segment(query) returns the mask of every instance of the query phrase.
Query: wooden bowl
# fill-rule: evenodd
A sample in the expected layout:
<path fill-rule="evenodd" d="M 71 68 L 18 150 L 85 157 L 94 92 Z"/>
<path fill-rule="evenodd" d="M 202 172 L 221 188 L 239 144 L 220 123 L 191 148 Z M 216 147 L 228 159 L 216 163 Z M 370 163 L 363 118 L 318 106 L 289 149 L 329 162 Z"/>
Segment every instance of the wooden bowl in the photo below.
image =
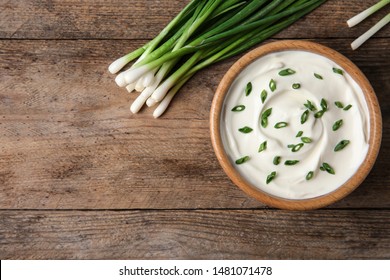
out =
<path fill-rule="evenodd" d="M 237 61 L 227 72 L 221 81 L 218 87 L 212 103 L 210 119 L 210 128 L 212 144 L 218 160 L 225 172 L 232 181 L 247 194 L 264 203 L 271 206 L 283 209 L 296 210 L 306 210 L 315 209 L 327 206 L 345 197 L 358 187 L 364 180 L 369 173 L 373 166 L 377 157 L 380 148 L 382 133 L 382 121 L 380 109 L 376 96 L 372 87 L 367 79 L 357 66 L 344 56 L 334 50 L 319 44 L 307 41 L 291 40 L 285 40 L 264 45 L 250 52 Z M 307 199 L 287 199 L 271 195 L 248 183 L 239 173 L 230 161 L 224 149 L 220 131 L 221 113 L 224 101 L 230 87 L 237 76 L 244 68 L 257 59 L 270 53 L 287 50 L 297 50 L 306 51 L 321 55 L 328 58 L 338 64 L 354 79 L 361 88 L 364 94 L 368 106 L 370 122 L 369 149 L 365 159 L 358 169 L 350 179 L 334 191 L 321 196 Z"/>

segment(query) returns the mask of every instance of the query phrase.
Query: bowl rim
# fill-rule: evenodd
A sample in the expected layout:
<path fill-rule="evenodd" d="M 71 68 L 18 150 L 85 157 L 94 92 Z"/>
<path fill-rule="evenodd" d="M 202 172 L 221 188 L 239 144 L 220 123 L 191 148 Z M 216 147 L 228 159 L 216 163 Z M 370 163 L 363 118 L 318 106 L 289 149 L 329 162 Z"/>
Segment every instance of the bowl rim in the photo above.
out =
<path fill-rule="evenodd" d="M 212 102 L 210 113 L 210 128 L 211 140 L 214 151 L 219 162 L 224 171 L 233 183 L 250 196 L 267 205 L 273 207 L 290 210 L 308 210 L 321 208 L 329 205 L 345 197 L 357 188 L 369 174 L 377 158 L 380 148 L 382 136 L 382 119 L 380 107 L 375 93 L 373 88 L 368 80 L 361 70 L 350 60 L 340 53 L 330 48 L 318 43 L 302 40 L 282 40 L 263 45 L 249 52 L 243 56 L 230 67 L 220 82 L 218 86 Z M 254 186 L 244 179 L 230 161 L 224 149 L 221 137 L 220 129 L 221 113 L 225 97 L 231 85 L 240 72 L 257 59 L 270 53 L 293 50 L 310 52 L 321 55 L 333 61 L 343 68 L 356 82 L 362 89 L 368 107 L 370 127 L 369 148 L 365 159 L 358 169 L 350 179 L 334 191 L 321 196 L 305 199 L 288 199 L 271 195 Z"/>

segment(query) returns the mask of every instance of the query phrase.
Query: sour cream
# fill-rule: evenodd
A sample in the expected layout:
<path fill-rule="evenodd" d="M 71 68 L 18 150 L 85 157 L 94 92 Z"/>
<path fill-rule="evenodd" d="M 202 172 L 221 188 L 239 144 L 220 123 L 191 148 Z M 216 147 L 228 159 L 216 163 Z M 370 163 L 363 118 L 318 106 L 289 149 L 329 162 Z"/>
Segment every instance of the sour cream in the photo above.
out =
<path fill-rule="evenodd" d="M 307 51 L 284 51 L 269 54 L 258 59 L 245 68 L 236 78 L 232 84 L 225 98 L 222 110 L 220 131 L 224 148 L 232 164 L 245 179 L 254 186 L 271 195 L 289 199 L 301 199 L 317 197 L 332 192 L 345 183 L 357 170 L 365 158 L 369 147 L 368 141 L 370 132 L 368 107 L 362 90 L 347 72 L 328 58 Z"/>

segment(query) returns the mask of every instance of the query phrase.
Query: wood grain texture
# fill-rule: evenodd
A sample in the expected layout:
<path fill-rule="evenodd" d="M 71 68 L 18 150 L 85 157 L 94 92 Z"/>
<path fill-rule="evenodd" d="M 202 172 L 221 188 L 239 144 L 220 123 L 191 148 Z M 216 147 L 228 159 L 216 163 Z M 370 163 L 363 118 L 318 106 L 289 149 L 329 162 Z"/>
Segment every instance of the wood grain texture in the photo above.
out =
<path fill-rule="evenodd" d="M 158 1 L 150 1 L 132 0 L 128 1 L 114 0 L 83 1 L 71 0 L 36 0 L 28 1 L 18 0 L 14 1 L 0 0 L 0 38 L 37 39 L 98 39 L 142 39 L 154 37 L 189 1 L 178 0 L 170 1 L 163 1 L 163 5 Z M 346 21 L 353 16 L 373 4 L 375 0 L 362 1 L 358 0 L 333 0 L 327 2 L 323 6 L 281 33 L 276 37 L 283 38 L 326 38 L 331 37 L 346 38 L 355 38 L 364 32 L 386 14 L 385 9 L 363 23 L 351 29 L 347 27 Z M 384 29 L 375 36 L 379 37 L 390 37 L 390 29 Z"/>
<path fill-rule="evenodd" d="M 387 221 L 390 212 L 373 210 L 369 211 L 342 210 L 328 211 L 324 210 L 300 213 L 275 210 L 256 210 L 218 211 L 129 211 L 121 212 L 103 211 L 71 212 L 57 211 L 30 211 L 26 213 L 18 211 L 0 211 L 0 221 L 4 226 L 0 228 L 1 249 L 0 254 L 1 259 L 143 259 L 386 259 L 390 258 L 390 225 Z"/>
<path fill-rule="evenodd" d="M 127 93 L 115 85 L 112 75 L 107 74 L 106 67 L 124 46 L 133 49 L 142 42 L 135 41 L 75 40 L 57 41 L 39 40 L 27 41 L 1 40 L 0 45 L 2 52 L 0 59 L 0 132 L 0 207 L 16 209 L 146 209 L 263 207 L 263 205 L 247 197 L 231 183 L 218 164 L 210 143 L 208 122 L 211 100 L 221 78 L 236 58 L 214 66 L 201 72 L 184 87 L 162 119 L 154 120 L 151 116 L 152 110 L 146 109 L 136 116 L 130 113 L 128 107 L 136 95 Z M 388 150 L 389 110 L 390 99 L 388 98 L 390 62 L 384 58 L 390 53 L 386 39 L 374 39 L 359 53 L 350 51 L 348 44 L 345 40 L 318 40 L 347 55 L 360 66 L 374 85 L 382 107 L 384 122 L 384 136 L 383 147 L 376 166 L 362 186 L 350 196 L 333 207 L 389 207 L 390 181 L 387 170 L 390 166 Z M 380 56 L 375 52 L 379 48 L 383 50 Z"/>

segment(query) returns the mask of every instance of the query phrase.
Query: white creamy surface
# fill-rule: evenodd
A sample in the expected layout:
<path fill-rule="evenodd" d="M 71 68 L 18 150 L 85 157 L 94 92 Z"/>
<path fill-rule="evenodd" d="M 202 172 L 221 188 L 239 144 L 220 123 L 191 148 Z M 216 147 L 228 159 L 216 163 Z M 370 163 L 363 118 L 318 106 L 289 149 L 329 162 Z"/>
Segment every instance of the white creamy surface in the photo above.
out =
<path fill-rule="evenodd" d="M 225 99 L 222 110 L 221 129 L 223 145 L 232 163 L 243 177 L 253 185 L 271 195 L 291 199 L 313 198 L 334 191 L 351 177 L 364 160 L 368 150 L 369 128 L 369 113 L 363 92 L 354 80 L 346 72 L 342 75 L 333 72 L 333 67 L 343 69 L 332 61 L 320 55 L 303 51 L 283 51 L 266 55 L 252 63 L 241 72 L 233 83 Z M 307 109 L 304 105 L 309 100 L 314 103 L 318 110 L 321 110 L 320 102 L 323 97 L 327 101 L 328 109 L 321 118 L 315 118 L 311 111 L 306 122 L 301 125 L 301 116 Z M 313 141 L 304 145 L 298 152 L 293 152 L 286 145 L 303 143 L 296 135 L 299 131 L 303 131 L 303 137 L 310 137 Z M 269 108 L 273 109 L 268 119 L 269 125 L 265 128 L 260 125 L 261 114 Z M 334 148 L 342 140 L 350 140 L 349 146 L 335 153 Z M 319 169 L 324 162 L 329 163 L 335 172 L 333 175 Z M 286 76 L 280 76 L 278 72 L 288 68 L 293 69 L 296 73 Z M 345 106 L 352 104 L 351 108 L 346 111 L 335 106 L 335 101 L 341 101 Z M 332 129 L 334 122 L 343 119 L 343 124 L 336 132 Z M 277 129 L 273 126 L 279 122 L 288 122 L 288 127 Z M 245 110 L 233 113 L 232 108 L 238 105 L 245 105 Z M 238 130 L 246 125 L 254 130 L 249 133 L 243 133 Z M 247 97 L 244 90 L 250 81 L 252 85 L 252 91 Z M 276 177 L 266 185 L 267 176 L 272 172 L 276 172 Z M 261 92 L 265 89 L 268 95 L 263 105 L 260 97 Z M 241 164 L 235 164 L 236 160 L 249 155 L 249 160 Z M 272 78 L 276 83 L 276 90 L 272 92 L 268 84 Z M 267 140 L 267 149 L 258 153 L 259 145 Z M 286 160 L 300 160 L 296 165 L 288 166 L 284 164 Z M 274 165 L 273 160 L 275 156 L 281 156 L 280 165 Z M 312 180 L 306 180 L 306 176 L 311 171 L 315 172 Z M 293 83 L 298 83 L 302 86 L 298 89 L 292 88 Z M 321 75 L 322 80 L 315 77 L 314 73 Z"/>

